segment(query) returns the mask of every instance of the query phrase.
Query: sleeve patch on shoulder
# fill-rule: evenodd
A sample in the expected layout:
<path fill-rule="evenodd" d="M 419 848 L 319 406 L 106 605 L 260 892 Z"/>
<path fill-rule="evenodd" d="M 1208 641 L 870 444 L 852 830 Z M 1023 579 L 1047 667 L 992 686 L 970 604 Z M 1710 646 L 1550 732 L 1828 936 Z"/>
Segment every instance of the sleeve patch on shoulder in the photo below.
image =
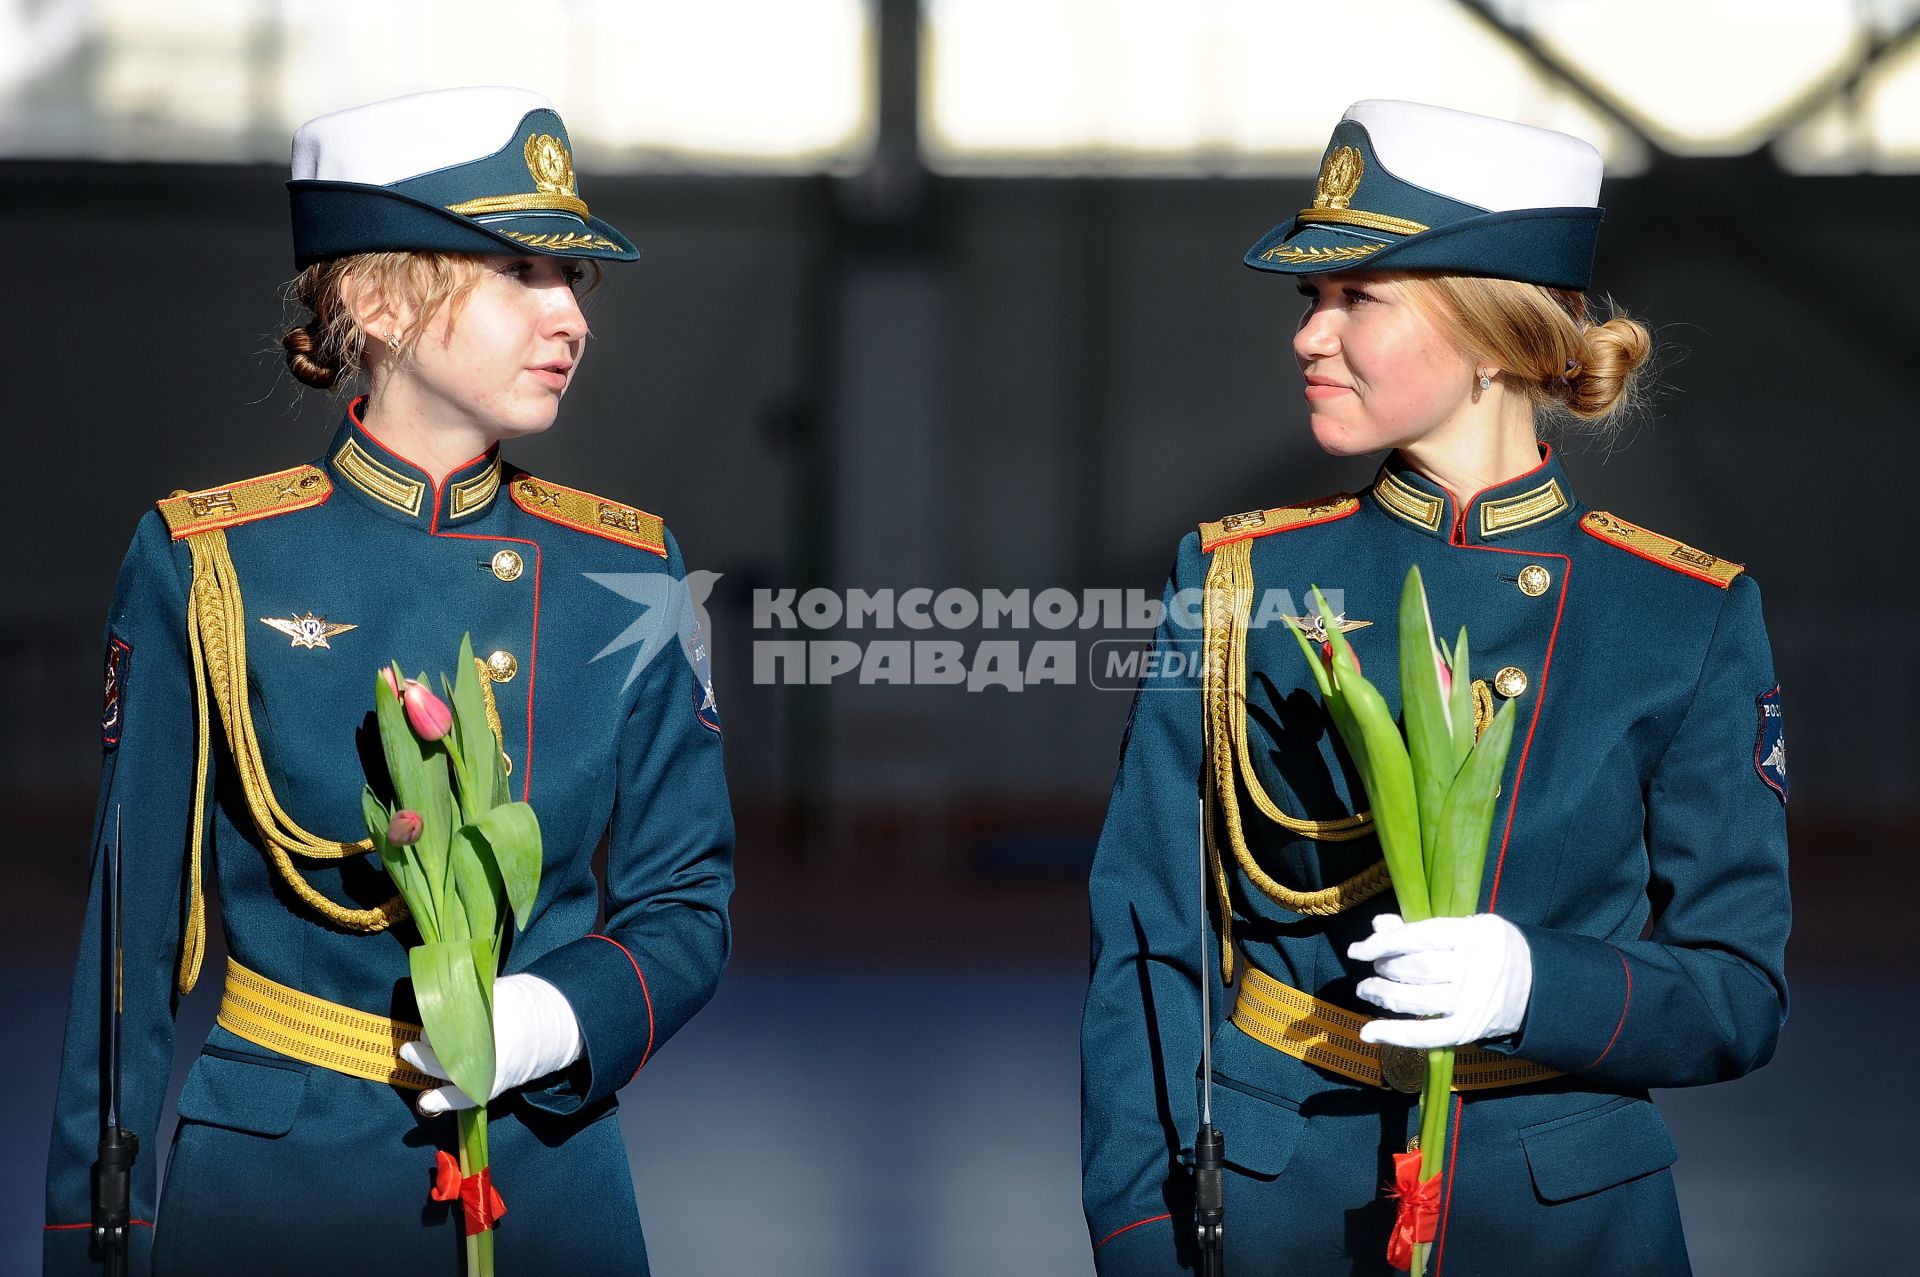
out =
<path fill-rule="evenodd" d="M 1788 782 L 1780 688 L 1776 686 L 1756 698 L 1758 721 L 1754 759 L 1754 766 L 1761 779 L 1776 792 L 1783 804 L 1788 800 Z"/>
<path fill-rule="evenodd" d="M 101 724 L 103 749 L 110 751 L 117 747 L 122 734 L 122 707 L 132 648 L 131 644 L 116 635 L 110 635 L 105 652 L 103 682 L 103 704 Z"/>
<path fill-rule="evenodd" d="M 696 716 L 701 725 L 717 733 L 722 732 L 713 683 L 711 655 L 706 644 L 703 628 L 697 618 L 693 622 L 687 653 L 693 673 L 693 697 Z"/>

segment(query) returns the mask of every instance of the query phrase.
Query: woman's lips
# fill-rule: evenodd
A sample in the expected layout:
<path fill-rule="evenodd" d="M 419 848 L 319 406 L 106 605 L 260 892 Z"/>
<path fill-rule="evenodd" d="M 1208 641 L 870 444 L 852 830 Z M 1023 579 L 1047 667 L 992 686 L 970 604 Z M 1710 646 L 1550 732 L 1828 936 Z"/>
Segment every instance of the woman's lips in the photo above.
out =
<path fill-rule="evenodd" d="M 1317 382 L 1309 381 L 1304 388 L 1305 397 L 1311 400 L 1319 400 L 1328 399 L 1352 393 L 1350 387 L 1329 382 Z"/>
<path fill-rule="evenodd" d="M 567 376 L 563 373 L 547 368 L 532 368 L 527 371 L 549 389 L 557 391 L 564 390 L 567 384 Z"/>

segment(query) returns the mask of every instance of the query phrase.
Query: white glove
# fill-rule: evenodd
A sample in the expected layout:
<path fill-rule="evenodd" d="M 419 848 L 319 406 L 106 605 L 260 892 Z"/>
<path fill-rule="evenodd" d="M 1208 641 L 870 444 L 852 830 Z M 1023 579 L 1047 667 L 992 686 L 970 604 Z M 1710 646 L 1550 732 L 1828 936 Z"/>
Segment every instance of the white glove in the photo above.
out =
<path fill-rule="evenodd" d="M 1394 1013 L 1432 1018 L 1408 1020 L 1374 1019 L 1362 1028 L 1364 1041 L 1421 1049 L 1465 1045 L 1513 1033 L 1523 1025 L 1532 983 L 1531 955 L 1522 933 L 1503 917 L 1491 914 L 1430 919 L 1410 924 L 1390 912 L 1373 918 L 1374 934 L 1348 947 L 1348 957 L 1373 964 L 1376 975 L 1358 983 L 1357 995 Z"/>
<path fill-rule="evenodd" d="M 494 984 L 493 1018 L 495 1042 L 495 1075 L 489 1101 L 505 1091 L 568 1066 L 579 1058 L 584 1048 L 577 1019 L 568 999 L 551 983 L 532 974 L 520 973 L 499 977 Z M 476 1101 L 455 1085 L 424 1091 L 415 1106 L 423 1116 L 476 1106 Z M 403 1044 L 398 1053 L 406 1063 L 425 1074 L 444 1079 L 450 1077 L 424 1035 L 419 1041 Z"/>

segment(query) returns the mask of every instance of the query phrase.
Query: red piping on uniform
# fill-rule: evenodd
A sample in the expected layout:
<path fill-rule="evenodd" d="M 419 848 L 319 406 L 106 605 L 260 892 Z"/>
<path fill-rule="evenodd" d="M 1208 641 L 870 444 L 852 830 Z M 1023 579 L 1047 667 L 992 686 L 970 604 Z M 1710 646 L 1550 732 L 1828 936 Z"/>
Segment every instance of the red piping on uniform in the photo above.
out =
<path fill-rule="evenodd" d="M 433 486 L 434 499 L 428 531 L 430 536 L 495 541 L 508 541 L 531 546 L 534 552 L 533 616 L 527 665 L 526 703 L 527 730 L 523 766 L 523 801 L 531 801 L 531 774 L 534 734 L 534 690 L 537 667 L 538 627 L 540 592 L 540 548 L 537 542 L 524 538 L 438 531 L 438 518 L 443 490 L 447 479 L 454 473 L 488 457 L 496 449 L 490 449 L 454 467 Z M 370 440 L 397 460 L 424 472 L 425 468 L 403 456 L 368 432 L 359 415 L 359 409 L 366 397 L 361 395 L 347 405 L 350 418 Z"/>
<path fill-rule="evenodd" d="M 45 1225 L 43 1231 L 65 1231 L 87 1229 L 91 1229 L 96 1226 L 89 1221 L 88 1223 L 66 1224 L 51 1224 Z M 146 1227 L 150 1229 L 154 1227 L 152 1222 L 140 1219 L 132 1219 L 128 1221 L 129 1225 Z"/>
<path fill-rule="evenodd" d="M 1095 1243 L 1094 1249 L 1098 1249 L 1116 1237 L 1130 1230 L 1144 1225 L 1171 1219 L 1171 1214 L 1163 1214 L 1158 1216 L 1140 1220 L 1117 1229 Z"/>
<path fill-rule="evenodd" d="M 1569 555 L 1539 551 L 1526 551 L 1493 546 L 1461 544 L 1461 548 L 1509 554 L 1532 558 L 1551 557 L 1559 559 L 1563 564 L 1558 603 L 1539 677 L 1533 711 L 1516 768 L 1513 790 L 1489 898 L 1488 912 L 1494 912 L 1505 858 L 1512 832 L 1526 762 L 1543 707 L 1553 654 L 1564 610 L 1571 573 L 1571 564 Z"/>
<path fill-rule="evenodd" d="M 1599 1065 L 1612 1050 L 1624 1026 L 1631 1000 L 1631 970 L 1625 953 L 1615 949 L 1622 962 L 1626 984 L 1622 1010 L 1614 1032 L 1607 1045 L 1599 1055 L 1581 1072 L 1585 1072 Z"/>
<path fill-rule="evenodd" d="M 1445 1192 L 1442 1200 L 1441 1216 L 1434 1254 L 1434 1277 L 1439 1277 L 1444 1257 L 1444 1243 L 1450 1208 L 1451 1193 L 1454 1183 L 1464 1106 L 1464 1096 L 1456 1095 L 1456 1103 L 1446 1176 Z"/>
<path fill-rule="evenodd" d="M 636 1078 L 650 1056 L 654 1044 L 655 1032 L 654 1011 L 647 982 L 635 958 L 627 948 L 611 937 L 600 933 L 591 933 L 588 938 L 596 938 L 604 940 L 618 948 L 627 956 L 640 982 L 648 1014 L 649 1035 L 647 1044 L 640 1062 L 632 1076 Z"/>
<path fill-rule="evenodd" d="M 1466 512 L 1481 495 L 1494 488 L 1516 482 L 1538 472 L 1549 464 L 1552 456 L 1552 445 L 1542 443 L 1543 455 L 1536 466 L 1520 474 L 1493 484 L 1486 485 L 1470 494 L 1468 500 L 1463 504 L 1450 488 L 1433 480 L 1454 501 L 1455 513 L 1454 525 L 1449 538 L 1451 544 L 1464 545 L 1464 527 Z"/>
<path fill-rule="evenodd" d="M 394 448 L 377 437 L 366 427 L 359 414 L 360 405 L 365 402 L 366 396 L 359 396 L 350 402 L 348 409 L 350 419 L 370 441 L 394 459 L 424 473 L 431 473 L 430 469 L 401 454 Z M 479 461 L 484 460 L 496 450 L 496 445 L 471 458 L 456 465 L 434 485 L 436 520 L 441 489 L 447 477 Z"/>
<path fill-rule="evenodd" d="M 1551 444 L 1542 444 L 1543 454 L 1539 464 L 1520 475 L 1477 490 L 1464 506 L 1450 488 L 1440 485 L 1455 502 L 1455 518 L 1448 542 L 1461 548 L 1539 558 L 1557 558 L 1563 563 L 1557 607 L 1539 677 L 1534 706 L 1519 759 L 1487 910 L 1494 913 L 1506 854 L 1511 837 L 1527 758 L 1543 707 L 1552 658 L 1562 620 L 1571 573 L 1570 555 L 1467 543 L 1464 535 L 1466 511 L 1484 492 L 1530 476 L 1545 467 L 1552 458 Z M 1448 1157 L 1448 1167 L 1435 1255 L 1434 1277 L 1439 1277 L 1457 1160 L 1465 1098 L 1458 1095 Z"/>

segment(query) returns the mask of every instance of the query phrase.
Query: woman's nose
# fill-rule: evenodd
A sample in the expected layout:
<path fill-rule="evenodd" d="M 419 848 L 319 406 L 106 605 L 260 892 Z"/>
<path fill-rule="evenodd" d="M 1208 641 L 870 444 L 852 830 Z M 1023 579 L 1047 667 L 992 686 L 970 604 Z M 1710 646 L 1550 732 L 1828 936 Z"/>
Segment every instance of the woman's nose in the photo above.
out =
<path fill-rule="evenodd" d="M 1292 342 L 1297 357 L 1303 359 L 1322 357 L 1336 353 L 1339 345 L 1336 317 L 1324 308 L 1314 307 L 1309 309 L 1301 321 Z"/>
<path fill-rule="evenodd" d="M 553 336 L 569 340 L 577 339 L 586 335 L 588 326 L 578 300 L 571 288 L 565 286 L 552 290 L 556 297 L 549 316 L 550 330 Z"/>

